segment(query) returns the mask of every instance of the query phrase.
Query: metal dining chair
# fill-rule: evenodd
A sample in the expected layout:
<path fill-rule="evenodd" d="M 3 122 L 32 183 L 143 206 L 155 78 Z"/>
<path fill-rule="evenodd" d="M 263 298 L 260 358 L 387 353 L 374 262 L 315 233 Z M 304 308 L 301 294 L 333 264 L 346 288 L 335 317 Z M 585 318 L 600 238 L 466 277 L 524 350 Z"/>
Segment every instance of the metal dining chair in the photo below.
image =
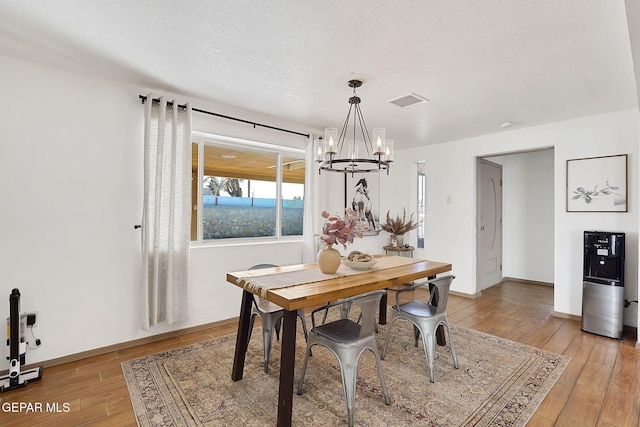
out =
<path fill-rule="evenodd" d="M 316 309 L 311 313 L 312 327 L 308 337 L 304 363 L 298 386 L 297 395 L 302 394 L 304 380 L 312 346 L 319 345 L 325 347 L 331 351 L 337 357 L 340 366 L 343 388 L 348 414 L 349 426 L 353 425 L 355 394 L 358 361 L 363 352 L 368 349 L 374 354 L 386 405 L 390 405 L 390 399 L 386 386 L 378 352 L 374 328 L 376 311 L 382 296 L 386 291 L 382 290 L 359 295 L 333 302 Z M 320 312 L 325 313 L 333 306 L 339 306 L 342 312 L 339 319 L 328 323 L 316 324 L 316 318 Z M 355 304 L 360 310 L 359 322 L 344 317 L 346 306 L 350 307 Z"/>
<path fill-rule="evenodd" d="M 272 344 L 272 340 L 273 332 L 275 331 L 277 340 L 279 337 L 279 333 L 281 325 L 281 321 L 284 315 L 284 309 L 276 304 L 255 295 L 253 295 L 253 299 L 252 310 L 250 318 L 249 335 L 247 339 L 247 346 L 250 341 L 254 324 L 255 317 L 259 316 L 262 324 L 264 356 L 264 372 L 268 374 L 268 369 Z M 308 333 L 303 309 L 299 309 L 296 313 L 301 320 L 306 341 L 308 338 Z M 259 264 L 251 267 L 249 270 L 254 270 L 273 267 L 277 267 L 277 265 L 271 264 Z"/>
<path fill-rule="evenodd" d="M 418 347 L 418 340 L 421 334 L 427 362 L 429 366 L 430 382 L 434 383 L 434 370 L 436 331 L 440 325 L 446 327 L 448 335 L 449 349 L 453 357 L 454 367 L 458 370 L 458 363 L 456 355 L 446 312 L 446 308 L 450 286 L 455 276 L 449 275 L 422 282 L 417 282 L 406 288 L 396 291 L 396 303 L 390 310 L 391 317 L 381 359 L 385 358 L 391 335 L 393 323 L 397 320 L 404 320 L 410 322 L 414 325 L 414 332 L 415 346 Z M 400 295 L 426 285 L 430 286 L 430 295 L 428 301 L 414 300 L 400 304 Z M 437 305 L 433 302 L 436 295 L 438 299 Z"/>

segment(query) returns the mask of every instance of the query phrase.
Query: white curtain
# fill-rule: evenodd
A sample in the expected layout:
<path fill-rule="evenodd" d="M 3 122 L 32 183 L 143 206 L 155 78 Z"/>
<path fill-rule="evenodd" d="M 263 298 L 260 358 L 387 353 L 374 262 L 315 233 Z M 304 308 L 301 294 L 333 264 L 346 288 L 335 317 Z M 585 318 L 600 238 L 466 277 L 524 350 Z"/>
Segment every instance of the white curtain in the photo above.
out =
<path fill-rule="evenodd" d="M 306 168 L 305 173 L 305 189 L 304 200 L 305 202 L 303 228 L 303 263 L 310 263 L 315 262 L 316 253 L 317 251 L 315 242 L 316 238 L 317 229 L 315 212 L 317 208 L 318 181 L 316 164 L 314 160 L 314 136 L 310 135 L 307 142 L 305 157 Z"/>
<path fill-rule="evenodd" d="M 319 174 L 314 152 L 315 144 L 313 134 L 307 140 L 306 159 L 305 194 L 304 198 L 305 202 L 304 217 L 303 242 L 303 263 L 310 263 L 315 262 L 317 254 L 321 246 L 318 236 L 324 221 L 321 216 L 321 211 L 330 209 L 329 173 Z"/>
<path fill-rule="evenodd" d="M 165 97 L 160 97 L 159 102 L 148 96 L 145 105 L 144 152 L 144 199 L 142 225 L 142 244 L 143 266 L 142 282 L 143 298 L 143 310 L 142 329 L 148 330 L 162 320 L 168 324 L 187 320 L 188 316 L 187 294 L 191 207 L 191 108 L 188 103 L 185 108 L 178 106 L 178 102 L 172 101 L 169 106 Z"/>
<path fill-rule="evenodd" d="M 315 139 L 312 134 L 307 142 L 306 157 L 305 161 L 307 166 L 304 182 L 304 223 L 303 238 L 302 259 L 304 263 L 316 262 L 316 257 L 321 247 L 319 236 L 324 220 L 320 214 L 326 210 L 331 211 L 331 196 L 336 196 L 335 192 L 331 192 L 331 183 L 330 172 L 318 173 L 318 165 L 315 161 Z"/>

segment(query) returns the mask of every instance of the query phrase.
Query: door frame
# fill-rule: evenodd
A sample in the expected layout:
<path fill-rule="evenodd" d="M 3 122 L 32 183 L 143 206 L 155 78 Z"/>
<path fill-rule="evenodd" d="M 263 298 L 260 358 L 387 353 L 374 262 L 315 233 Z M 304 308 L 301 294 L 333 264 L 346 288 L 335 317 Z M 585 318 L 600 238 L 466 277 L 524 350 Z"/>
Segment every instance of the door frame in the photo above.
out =
<path fill-rule="evenodd" d="M 476 246 L 474 256 L 474 269 L 475 281 L 474 294 L 479 297 L 481 294 L 480 286 L 481 282 L 480 278 L 479 257 L 479 247 L 480 243 L 479 234 L 479 224 L 481 191 L 480 168 L 480 163 L 482 160 L 494 163 L 487 159 L 497 157 L 501 157 L 534 153 L 540 151 L 545 151 L 550 150 L 554 153 L 556 147 L 553 145 L 535 148 L 510 151 L 497 152 L 475 155 L 475 161 L 474 165 L 476 169 L 475 171 L 475 198 L 474 202 L 476 206 L 475 226 L 476 234 Z M 557 174 L 554 174 L 554 198 L 556 191 Z M 503 191 L 503 212 L 505 204 L 505 197 Z M 554 228 L 556 220 L 554 208 Z M 554 241 L 556 234 L 554 231 Z M 504 257 L 504 246 L 503 249 L 502 247 Z M 554 262 L 557 260 L 554 257 Z"/>

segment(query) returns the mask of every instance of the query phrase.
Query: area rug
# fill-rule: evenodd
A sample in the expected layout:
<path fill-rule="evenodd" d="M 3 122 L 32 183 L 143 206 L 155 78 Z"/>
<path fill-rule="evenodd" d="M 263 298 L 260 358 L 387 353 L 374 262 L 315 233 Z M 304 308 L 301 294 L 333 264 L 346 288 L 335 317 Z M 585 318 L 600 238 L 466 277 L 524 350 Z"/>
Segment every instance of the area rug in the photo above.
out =
<path fill-rule="evenodd" d="M 447 346 L 438 346 L 435 364 L 435 383 L 430 383 L 428 369 L 423 348 L 414 346 L 412 328 L 407 322 L 396 322 L 393 326 L 394 333 L 382 365 L 392 404 L 385 405 L 372 353 L 367 351 L 362 355 L 358 369 L 354 417 L 355 425 L 365 426 L 524 426 L 557 380 L 569 361 L 567 357 L 462 327 L 452 325 L 453 340 L 459 363 L 459 369 L 455 369 Z M 246 358 L 243 380 L 235 382 L 230 379 L 235 342 L 234 334 L 129 361 L 122 364 L 138 426 L 268 426 L 276 424 L 280 352 L 280 343 L 274 340 L 269 373 L 264 373 L 261 329 L 255 327 Z M 296 426 L 335 426 L 348 424 L 337 358 L 327 350 L 316 346 L 309 363 L 302 396 L 294 393 L 292 424 Z M 296 387 L 304 355 L 304 339 L 301 334 L 296 347 Z M 378 335 L 378 344 L 381 351 L 386 335 L 386 326 L 381 326 Z"/>

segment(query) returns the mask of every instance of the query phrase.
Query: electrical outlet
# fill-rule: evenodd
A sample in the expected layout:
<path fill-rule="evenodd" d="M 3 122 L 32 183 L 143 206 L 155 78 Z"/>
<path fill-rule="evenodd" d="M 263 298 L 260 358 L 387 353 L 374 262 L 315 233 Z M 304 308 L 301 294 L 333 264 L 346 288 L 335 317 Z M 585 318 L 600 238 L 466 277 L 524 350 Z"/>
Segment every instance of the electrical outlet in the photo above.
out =
<path fill-rule="evenodd" d="M 26 321 L 27 327 L 31 327 L 35 325 L 37 320 L 37 313 L 33 312 L 31 313 L 26 313 L 26 317 L 27 319 Z"/>

